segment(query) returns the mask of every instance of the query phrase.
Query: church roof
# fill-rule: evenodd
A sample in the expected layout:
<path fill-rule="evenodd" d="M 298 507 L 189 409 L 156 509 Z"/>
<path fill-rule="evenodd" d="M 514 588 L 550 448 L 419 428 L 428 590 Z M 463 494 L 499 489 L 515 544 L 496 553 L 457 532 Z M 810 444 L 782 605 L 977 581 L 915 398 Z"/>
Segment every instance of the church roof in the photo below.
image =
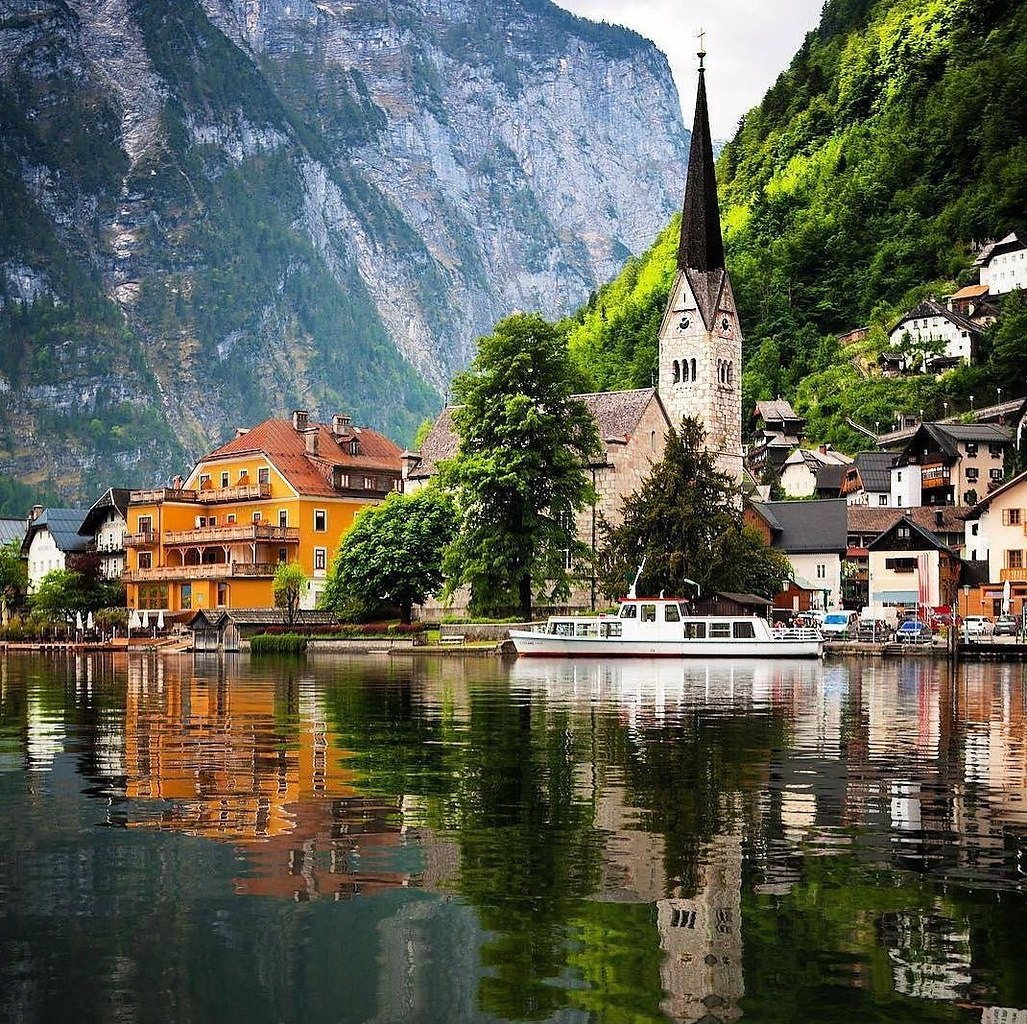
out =
<path fill-rule="evenodd" d="M 595 419 L 600 439 L 605 442 L 627 442 L 637 430 L 643 415 L 653 400 L 660 401 L 654 388 L 620 391 L 579 394 L 572 397 L 583 401 Z M 452 419 L 457 407 L 445 407 L 436 420 L 418 452 L 419 459 L 407 475 L 412 479 L 427 479 L 437 472 L 439 463 L 456 455 L 459 438 Z"/>
<path fill-rule="evenodd" d="M 705 325 L 709 330 L 726 277 L 713 152 L 707 106 L 704 69 L 700 63 L 697 95 L 681 224 L 677 261 L 678 269 L 685 272 Z"/>

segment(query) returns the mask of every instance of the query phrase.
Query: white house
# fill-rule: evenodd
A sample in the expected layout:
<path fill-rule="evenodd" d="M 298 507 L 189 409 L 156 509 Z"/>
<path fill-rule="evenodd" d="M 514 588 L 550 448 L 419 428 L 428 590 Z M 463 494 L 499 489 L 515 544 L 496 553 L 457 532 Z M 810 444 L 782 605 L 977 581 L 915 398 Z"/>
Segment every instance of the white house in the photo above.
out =
<path fill-rule="evenodd" d="M 110 488 L 101 496 L 87 512 L 78 533 L 89 540 L 100 559 L 100 575 L 107 580 L 120 580 L 126 568 L 124 539 L 127 529 L 127 512 L 130 494 L 130 489 Z"/>
<path fill-rule="evenodd" d="M 962 363 L 971 364 L 975 345 L 982 333 L 982 327 L 966 316 L 929 299 L 920 303 L 902 316 L 889 330 L 889 341 L 892 348 L 897 349 L 907 346 L 908 350 L 899 361 L 901 369 L 937 372 Z"/>
<path fill-rule="evenodd" d="M 68 568 L 68 556 L 87 552 L 91 543 L 90 539 L 80 535 L 78 531 L 87 513 L 86 509 L 48 508 L 42 510 L 29 522 L 22 545 L 22 555 L 27 561 L 28 591 L 33 594 L 47 572 Z"/>
<path fill-rule="evenodd" d="M 980 285 L 987 285 L 990 295 L 996 295 L 1007 293 L 1020 288 L 1027 288 L 1027 245 L 1019 239 L 1015 233 L 1010 233 L 999 241 L 985 246 L 975 261 L 975 266 L 979 267 Z"/>
<path fill-rule="evenodd" d="M 817 492 L 817 475 L 824 466 L 848 465 L 853 461 L 850 457 L 827 446 L 816 449 L 797 448 L 782 464 L 780 474 L 780 485 L 788 496 L 796 498 L 809 497 Z"/>

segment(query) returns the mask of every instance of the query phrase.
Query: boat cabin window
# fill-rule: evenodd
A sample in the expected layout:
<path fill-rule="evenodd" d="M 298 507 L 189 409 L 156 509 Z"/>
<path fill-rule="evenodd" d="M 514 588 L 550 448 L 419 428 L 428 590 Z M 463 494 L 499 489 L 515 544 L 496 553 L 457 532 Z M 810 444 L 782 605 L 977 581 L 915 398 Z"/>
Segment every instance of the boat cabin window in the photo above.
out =
<path fill-rule="evenodd" d="M 656 604 L 641 604 L 641 611 L 640 620 L 643 622 L 656 622 Z"/>
<path fill-rule="evenodd" d="M 665 621 L 670 622 L 676 622 L 680 621 L 680 614 L 678 606 L 675 604 L 669 604 L 664 606 L 664 613 Z"/>
<path fill-rule="evenodd" d="M 700 640 L 706 638 L 706 623 L 702 621 L 688 621 L 684 623 L 684 635 L 685 639 Z"/>
<path fill-rule="evenodd" d="M 549 632 L 556 635 L 572 637 L 574 634 L 574 623 L 569 621 L 556 621 L 551 623 Z"/>
<path fill-rule="evenodd" d="M 618 637 L 622 636 L 622 624 L 619 622 L 605 622 L 600 625 L 600 636 L 611 637 Z"/>
<path fill-rule="evenodd" d="M 597 624 L 594 622 L 581 622 L 576 624 L 576 634 L 578 637 L 597 636 Z"/>
<path fill-rule="evenodd" d="M 728 638 L 731 634 L 731 622 L 714 622 L 710 624 L 710 636 L 713 638 Z"/>
<path fill-rule="evenodd" d="M 737 621 L 732 624 L 733 637 L 736 639 L 754 639 L 756 635 L 754 624 L 749 621 Z"/>
<path fill-rule="evenodd" d="M 624 619 L 635 618 L 637 617 L 637 606 L 633 604 L 623 604 L 620 610 L 620 618 Z"/>

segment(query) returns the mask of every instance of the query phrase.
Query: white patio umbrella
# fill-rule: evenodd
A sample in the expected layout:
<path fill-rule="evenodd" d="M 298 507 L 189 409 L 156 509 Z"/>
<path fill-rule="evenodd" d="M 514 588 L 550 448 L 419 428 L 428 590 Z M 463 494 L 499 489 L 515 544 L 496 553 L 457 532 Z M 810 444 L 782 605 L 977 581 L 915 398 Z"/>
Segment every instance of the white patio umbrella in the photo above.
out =
<path fill-rule="evenodd" d="M 76 631 L 80 632 L 84 630 L 83 619 L 81 614 L 81 610 L 76 612 L 75 625 Z"/>
<path fill-rule="evenodd" d="M 93 615 L 91 611 L 87 612 L 86 625 L 86 630 L 94 630 L 94 622 Z"/>
<path fill-rule="evenodd" d="M 1007 615 L 1010 613 L 1011 596 L 1011 588 L 1010 581 L 1006 580 L 1003 585 L 1002 608 L 1002 614 Z"/>
<path fill-rule="evenodd" d="M 163 609 L 158 611 L 156 626 L 159 631 L 163 631 L 165 627 L 164 614 Z"/>
<path fill-rule="evenodd" d="M 149 629 L 150 623 L 148 610 L 143 609 L 141 617 L 141 629 Z"/>
<path fill-rule="evenodd" d="M 138 629 L 141 628 L 141 621 L 137 610 L 133 609 L 130 616 L 128 624 L 129 633 L 134 629 Z"/>

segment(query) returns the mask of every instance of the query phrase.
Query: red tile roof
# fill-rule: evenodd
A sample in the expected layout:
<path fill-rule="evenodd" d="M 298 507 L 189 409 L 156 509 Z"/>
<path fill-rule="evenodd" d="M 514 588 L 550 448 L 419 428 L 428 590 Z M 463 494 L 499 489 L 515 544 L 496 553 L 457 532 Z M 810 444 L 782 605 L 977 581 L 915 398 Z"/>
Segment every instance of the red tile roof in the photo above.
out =
<path fill-rule="evenodd" d="M 346 434 L 334 435 L 330 427 L 324 424 L 311 424 L 307 431 L 317 431 L 317 455 L 307 451 L 307 434 L 296 430 L 290 422 L 272 418 L 235 437 L 200 460 L 204 463 L 226 459 L 233 459 L 252 454 L 265 456 L 300 494 L 326 496 L 337 494 L 331 483 L 333 466 L 341 466 L 344 473 L 370 471 L 401 475 L 401 449 L 391 440 L 368 428 L 346 427 Z M 352 454 L 351 443 L 354 439 L 358 445 L 358 454 Z"/>

